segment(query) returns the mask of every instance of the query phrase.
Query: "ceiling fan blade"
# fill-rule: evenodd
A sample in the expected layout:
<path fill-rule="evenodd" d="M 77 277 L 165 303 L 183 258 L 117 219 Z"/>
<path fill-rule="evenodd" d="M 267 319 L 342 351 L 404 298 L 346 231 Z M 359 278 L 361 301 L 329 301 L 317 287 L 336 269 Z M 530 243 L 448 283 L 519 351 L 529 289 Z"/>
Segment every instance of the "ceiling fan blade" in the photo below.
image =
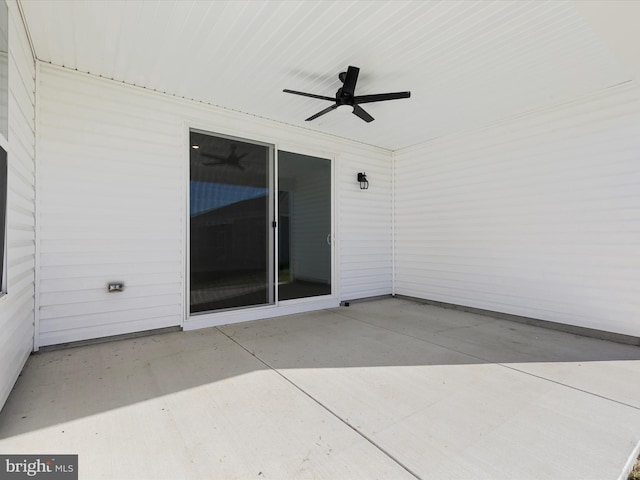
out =
<path fill-rule="evenodd" d="M 353 109 L 353 113 L 363 120 L 367 122 L 368 123 L 374 120 L 374 118 L 368 113 L 363 109 L 356 104 Z"/>
<path fill-rule="evenodd" d="M 226 159 L 227 158 L 219 155 L 202 152 L 200 153 L 201 156 L 210 158 L 222 161 L 225 161 Z"/>
<path fill-rule="evenodd" d="M 315 119 L 331 111 L 336 109 L 338 105 L 336 104 L 325 109 L 306 119 L 305 121 L 310 121 Z"/>
<path fill-rule="evenodd" d="M 302 92 L 286 89 L 284 89 L 283 92 L 293 94 L 309 97 L 318 99 L 331 101 L 335 101 L 335 98 L 324 96 L 318 95 Z"/>
<path fill-rule="evenodd" d="M 354 94 L 357 81 L 359 73 L 359 68 L 357 67 L 349 66 L 346 75 L 342 89 L 343 94 L 347 94 L 349 96 L 353 96 Z"/>
<path fill-rule="evenodd" d="M 354 97 L 354 102 L 359 104 L 376 102 L 383 101 L 400 99 L 409 98 L 412 93 L 408 91 L 406 92 L 399 92 L 391 93 L 377 94 L 358 96 Z"/>

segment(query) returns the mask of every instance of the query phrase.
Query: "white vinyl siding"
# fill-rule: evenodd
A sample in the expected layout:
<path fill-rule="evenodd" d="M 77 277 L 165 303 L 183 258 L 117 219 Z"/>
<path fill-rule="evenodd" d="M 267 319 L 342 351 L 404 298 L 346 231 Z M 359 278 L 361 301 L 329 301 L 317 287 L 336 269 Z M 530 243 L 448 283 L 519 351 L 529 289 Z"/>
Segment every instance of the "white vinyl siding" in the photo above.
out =
<path fill-rule="evenodd" d="M 34 197 L 34 143 L 35 65 L 16 3 L 12 1 L 8 3 L 9 15 L 9 126 L 7 220 L 7 294 L 0 298 L 0 409 L 6 400 L 33 347 L 34 323 L 34 264 L 35 260 Z"/>
<path fill-rule="evenodd" d="M 391 227 L 392 221 L 392 157 L 386 151 L 384 155 L 371 155 L 365 159 L 345 154 L 341 159 L 341 169 L 337 179 L 340 188 L 338 204 L 341 226 L 339 247 L 340 251 L 342 283 L 341 288 L 341 300 L 348 300 L 392 294 L 392 231 Z M 357 172 L 365 172 L 370 183 L 369 189 L 361 190 L 357 181 Z"/>
<path fill-rule="evenodd" d="M 390 160 L 389 152 L 371 147 L 162 94 L 41 63 L 39 82 L 38 168 L 40 223 L 40 346 L 182 324 L 185 310 L 185 263 L 188 127 L 272 143 L 285 150 L 291 149 L 326 158 L 337 158 L 338 246 L 339 297 L 368 296 L 391 293 Z M 356 171 L 371 171 L 372 188 L 366 192 L 357 191 Z M 105 293 L 107 281 L 123 281 L 126 289 L 121 293 Z M 363 282 L 372 273 L 378 278 Z"/>
<path fill-rule="evenodd" d="M 595 94 L 576 102 L 510 120 L 481 129 L 445 137 L 396 154 L 395 221 L 396 293 L 410 296 L 631 335 L 640 336 L 640 228 L 640 91 L 632 84 Z"/>
<path fill-rule="evenodd" d="M 112 90 L 96 82 L 77 82 L 81 75 L 71 76 L 43 67 L 39 83 L 38 167 L 40 252 L 39 275 L 40 289 L 39 346 L 179 325 L 182 317 L 181 300 L 181 281 L 184 205 L 182 194 L 183 171 L 181 167 L 183 132 L 170 115 L 156 109 L 146 96 L 140 96 L 135 89 Z M 124 293 L 106 293 L 106 283 L 119 280 L 125 283 Z"/>

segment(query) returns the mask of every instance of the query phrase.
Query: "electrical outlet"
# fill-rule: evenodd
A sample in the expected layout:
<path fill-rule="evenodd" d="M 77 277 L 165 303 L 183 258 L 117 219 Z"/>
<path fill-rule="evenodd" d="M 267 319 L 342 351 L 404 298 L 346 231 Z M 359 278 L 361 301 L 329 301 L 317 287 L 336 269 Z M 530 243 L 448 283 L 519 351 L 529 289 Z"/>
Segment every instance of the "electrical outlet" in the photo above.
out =
<path fill-rule="evenodd" d="M 124 289 L 124 283 L 120 282 L 113 282 L 107 284 L 107 290 L 109 293 L 114 292 L 122 292 Z"/>

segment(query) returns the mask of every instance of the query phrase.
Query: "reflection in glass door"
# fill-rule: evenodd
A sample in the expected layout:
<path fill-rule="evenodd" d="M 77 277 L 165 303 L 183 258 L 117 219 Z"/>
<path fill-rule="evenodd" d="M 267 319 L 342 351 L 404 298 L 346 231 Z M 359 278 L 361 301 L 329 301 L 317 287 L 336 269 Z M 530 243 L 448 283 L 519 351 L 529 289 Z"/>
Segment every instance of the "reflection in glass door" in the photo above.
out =
<path fill-rule="evenodd" d="M 272 223 L 274 216 L 272 185 L 273 146 L 249 142 L 239 139 L 190 131 L 190 314 L 232 308 L 269 304 L 274 302 L 274 239 Z"/>
<path fill-rule="evenodd" d="M 331 160 L 280 151 L 278 155 L 279 214 L 278 275 L 278 300 L 286 300 L 331 294 L 331 279 L 332 275 L 331 260 Z"/>

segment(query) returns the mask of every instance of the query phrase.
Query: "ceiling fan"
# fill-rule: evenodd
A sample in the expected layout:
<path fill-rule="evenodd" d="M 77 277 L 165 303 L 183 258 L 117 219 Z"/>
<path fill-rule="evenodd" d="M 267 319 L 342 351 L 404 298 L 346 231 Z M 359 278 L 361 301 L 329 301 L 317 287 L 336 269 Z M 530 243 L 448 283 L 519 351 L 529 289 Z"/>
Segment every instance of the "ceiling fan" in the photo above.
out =
<path fill-rule="evenodd" d="M 238 155 L 236 152 L 237 148 L 235 144 L 231 146 L 231 151 L 228 156 L 224 157 L 224 156 L 202 152 L 199 154 L 205 157 L 211 158 L 219 161 L 215 162 L 203 162 L 202 165 L 209 166 L 220 166 L 224 165 L 236 168 L 244 171 L 244 167 L 240 164 L 240 160 L 249 154 L 246 152 Z"/>
<path fill-rule="evenodd" d="M 349 66 L 347 72 L 341 72 L 338 76 L 343 85 L 336 93 L 335 98 L 286 89 L 283 92 L 335 102 L 333 105 L 317 113 L 306 119 L 307 122 L 315 119 L 338 108 L 350 108 L 355 115 L 367 122 L 371 122 L 375 119 L 361 107 L 359 104 L 407 98 L 411 97 L 409 91 L 403 92 L 376 94 L 356 96 L 355 91 L 359 71 L 359 67 Z"/>

